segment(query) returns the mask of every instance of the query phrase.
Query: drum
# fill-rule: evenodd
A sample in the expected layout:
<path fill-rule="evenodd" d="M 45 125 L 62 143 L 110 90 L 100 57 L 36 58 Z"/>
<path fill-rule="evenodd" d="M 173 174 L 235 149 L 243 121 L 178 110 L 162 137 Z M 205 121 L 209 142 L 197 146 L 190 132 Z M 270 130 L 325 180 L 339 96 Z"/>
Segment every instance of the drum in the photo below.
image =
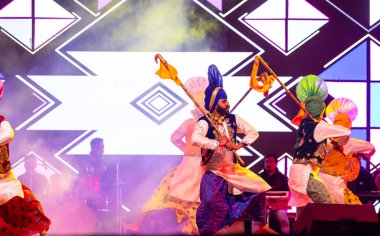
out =
<path fill-rule="evenodd" d="M 85 204 L 84 202 L 77 199 L 67 201 L 62 204 L 58 205 L 53 213 L 49 217 L 53 223 L 52 224 L 49 233 L 53 234 L 76 235 L 88 234 L 88 235 L 96 233 L 95 231 L 96 227 L 96 218 L 92 209 Z"/>
<path fill-rule="evenodd" d="M 110 212 L 110 203 L 111 198 L 107 195 L 110 195 L 110 191 L 105 193 L 101 191 L 101 182 L 99 176 L 90 176 L 88 175 L 80 177 L 77 183 L 76 193 L 75 194 L 76 198 L 82 201 L 94 211 L 106 212 Z"/>
<path fill-rule="evenodd" d="M 80 178 L 80 182 L 79 186 L 82 191 L 85 192 L 89 192 L 96 193 L 100 191 L 100 178 L 97 176 L 83 176 L 81 177 Z"/>

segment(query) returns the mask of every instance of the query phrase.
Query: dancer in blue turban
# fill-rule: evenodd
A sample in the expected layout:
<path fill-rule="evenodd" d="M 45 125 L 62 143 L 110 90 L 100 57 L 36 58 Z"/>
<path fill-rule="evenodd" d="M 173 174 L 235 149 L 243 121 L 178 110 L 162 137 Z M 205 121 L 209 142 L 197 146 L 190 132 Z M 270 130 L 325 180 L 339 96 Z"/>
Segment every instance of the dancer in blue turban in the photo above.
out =
<path fill-rule="evenodd" d="M 249 220 L 254 222 L 257 230 L 253 233 L 260 231 L 266 233 L 274 232 L 267 226 L 265 216 L 265 192 L 271 188 L 263 179 L 246 168 L 242 167 L 234 162 L 234 156 L 233 151 L 237 150 L 254 142 L 259 136 L 258 132 L 249 124 L 238 115 L 230 114 L 229 109 L 230 108 L 226 93 L 223 87 L 223 83 L 222 76 L 215 65 L 210 65 L 208 72 L 209 84 L 205 91 L 205 108 L 209 111 L 208 118 L 204 116 L 200 118 L 195 127 L 192 136 L 192 143 L 202 148 L 202 163 L 206 168 L 206 172 L 201 180 L 200 195 L 201 202 L 197 210 L 196 220 L 200 235 L 211 235 L 218 232 L 232 233 L 229 226 L 238 221 Z M 237 143 L 236 135 L 239 128 L 245 135 L 239 143 Z M 216 133 L 215 127 L 223 134 L 221 137 Z M 216 126 L 211 125 L 212 121 Z"/>

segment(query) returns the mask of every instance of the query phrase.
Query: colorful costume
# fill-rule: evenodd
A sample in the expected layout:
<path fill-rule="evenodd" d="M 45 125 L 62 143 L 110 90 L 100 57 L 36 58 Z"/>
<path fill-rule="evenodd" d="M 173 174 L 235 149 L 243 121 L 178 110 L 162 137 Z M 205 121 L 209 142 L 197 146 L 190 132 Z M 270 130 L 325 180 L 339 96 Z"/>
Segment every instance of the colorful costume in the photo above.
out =
<path fill-rule="evenodd" d="M 296 90 L 298 99 L 304 103 L 306 109 L 313 118 L 307 117 L 302 120 L 297 133 L 297 141 L 294 148 L 295 152 L 294 154 L 293 163 L 290 168 L 289 177 L 289 187 L 291 194 L 290 206 L 302 207 L 310 203 L 335 203 L 324 185 L 318 174 L 319 170 L 324 164 L 326 152 L 326 143 L 328 138 L 341 137 L 338 142 L 346 142 L 351 131 L 339 125 L 331 125 L 324 122 L 319 122 L 324 112 L 325 106 L 324 101 L 328 95 L 326 86 L 323 80 L 314 75 L 307 75 L 299 83 Z"/>
<path fill-rule="evenodd" d="M 201 182 L 200 195 L 201 202 L 198 208 L 196 219 L 200 235 L 209 235 L 215 233 L 239 220 L 253 220 L 265 224 L 265 196 L 263 192 L 271 188 L 264 180 L 249 170 L 234 163 L 234 159 L 233 152 L 223 147 L 219 147 L 218 135 L 211 124 L 209 119 L 202 116 L 195 127 L 192 137 L 193 143 L 212 154 L 206 156 L 206 154 L 203 155 L 203 162 L 207 171 L 204 175 Z M 228 114 L 224 118 L 213 120 L 220 132 L 227 136 L 231 142 L 236 142 L 236 132 L 239 128 L 245 135 L 241 142 L 249 145 L 257 139 L 259 135 L 258 132 L 238 115 Z M 226 99 L 227 95 L 223 89 L 222 78 L 215 65 L 209 66 L 209 85 L 205 92 L 205 108 L 211 112 L 215 109 L 216 105 L 220 99 Z"/>
<path fill-rule="evenodd" d="M 28 187 L 21 182 L 14 176 L 9 156 L 9 143 L 14 139 L 14 130 L 8 121 L 6 121 L 4 117 L 0 115 L 0 235 L 32 235 L 39 233 L 42 235 L 46 235 L 50 225 L 50 220 L 45 216 L 41 205 Z M 3 94 L 3 84 L 0 80 L 0 99 Z"/>
<path fill-rule="evenodd" d="M 9 142 L 14 138 L 14 132 L 9 122 L 5 121 L 3 116 L 0 116 L 0 163 L 1 161 L 0 170 L 0 235 L 33 235 L 37 233 L 46 232 L 50 225 L 50 220 L 45 216 L 41 205 L 28 187 L 15 178 L 12 171 L 9 156 Z"/>
<path fill-rule="evenodd" d="M 163 178 L 151 197 L 144 205 L 142 210 L 142 214 L 147 214 L 153 211 L 168 208 L 174 209 L 176 213 L 178 223 L 181 223 L 181 229 L 182 233 L 194 235 L 199 233 L 196 223 L 196 210 L 199 204 L 199 194 L 200 182 L 205 170 L 201 163 L 201 152 L 199 147 L 193 146 L 190 140 L 196 123 L 202 113 L 195 108 L 192 112 L 193 117 L 186 120 L 174 131 L 171 137 L 172 143 L 182 150 L 184 155 L 179 165 L 169 170 L 168 174 Z M 202 105 L 204 97 L 204 90 L 208 83 L 207 79 L 202 77 L 193 77 L 186 81 L 185 85 L 197 101 Z M 181 141 L 185 137 L 185 142 Z"/>
<path fill-rule="evenodd" d="M 204 172 L 204 167 L 201 166 L 201 156 L 199 148 L 190 146 L 190 142 L 187 141 L 184 147 L 184 155 L 179 165 L 169 170 L 168 174 L 163 178 L 148 202 L 144 204 L 142 212 L 147 213 L 156 210 L 168 208 L 174 209 L 176 213 L 178 223 L 181 223 L 185 219 L 186 221 L 181 230 L 184 233 L 193 235 L 198 233 L 198 231 L 195 220 L 196 210 L 199 204 L 199 191 L 200 181 Z M 197 119 L 193 118 L 185 121 L 173 134 L 175 136 L 181 136 L 182 131 L 185 131 L 185 136 L 187 140 L 192 132 Z M 171 137 L 177 140 L 177 138 Z"/>
<path fill-rule="evenodd" d="M 369 142 L 350 138 L 348 142 L 345 145 L 341 146 L 334 141 L 331 141 L 328 146 L 328 150 L 325 161 L 325 166 L 321 168 L 320 175 L 326 186 L 333 196 L 335 203 L 340 204 L 362 204 L 358 197 L 351 191 L 347 187 L 347 181 L 352 181 L 356 179 L 360 170 L 360 162 L 358 154 L 365 155 L 369 158 L 374 154 L 375 150 L 374 146 Z M 351 129 L 352 121 L 356 118 L 357 112 L 357 107 L 351 100 L 344 98 L 339 98 L 331 101 L 326 110 L 326 114 L 333 123 Z"/>

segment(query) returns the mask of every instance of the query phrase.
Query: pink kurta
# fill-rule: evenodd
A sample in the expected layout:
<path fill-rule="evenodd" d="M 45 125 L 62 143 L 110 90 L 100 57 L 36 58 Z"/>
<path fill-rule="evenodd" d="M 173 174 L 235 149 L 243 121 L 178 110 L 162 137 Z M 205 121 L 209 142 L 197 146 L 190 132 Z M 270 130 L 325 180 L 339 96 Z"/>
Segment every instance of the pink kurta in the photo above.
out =
<path fill-rule="evenodd" d="M 191 136 L 194 126 L 197 121 L 197 118 L 191 118 L 184 121 L 173 133 L 171 137 L 171 142 L 183 151 L 184 155 L 179 165 L 171 169 L 161 181 L 149 200 L 144 205 L 142 212 L 148 212 L 168 208 L 174 209 L 177 217 L 177 221 L 180 225 L 179 228 L 182 233 L 193 235 L 197 234 L 198 230 L 196 223 L 196 210 L 200 202 L 200 182 L 205 169 L 201 164 L 201 159 L 200 148 L 191 145 Z"/>

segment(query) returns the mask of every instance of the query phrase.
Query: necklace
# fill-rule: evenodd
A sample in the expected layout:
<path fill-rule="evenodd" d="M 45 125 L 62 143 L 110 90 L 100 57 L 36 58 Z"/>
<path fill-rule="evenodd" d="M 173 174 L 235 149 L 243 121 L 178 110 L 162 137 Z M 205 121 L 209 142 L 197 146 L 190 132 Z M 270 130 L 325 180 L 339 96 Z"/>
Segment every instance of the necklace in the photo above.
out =
<path fill-rule="evenodd" d="M 218 117 L 210 113 L 209 114 L 208 113 L 209 117 L 213 119 L 213 121 L 214 121 L 219 124 L 223 124 L 224 120 L 225 120 L 225 116 L 222 116 Z"/>

